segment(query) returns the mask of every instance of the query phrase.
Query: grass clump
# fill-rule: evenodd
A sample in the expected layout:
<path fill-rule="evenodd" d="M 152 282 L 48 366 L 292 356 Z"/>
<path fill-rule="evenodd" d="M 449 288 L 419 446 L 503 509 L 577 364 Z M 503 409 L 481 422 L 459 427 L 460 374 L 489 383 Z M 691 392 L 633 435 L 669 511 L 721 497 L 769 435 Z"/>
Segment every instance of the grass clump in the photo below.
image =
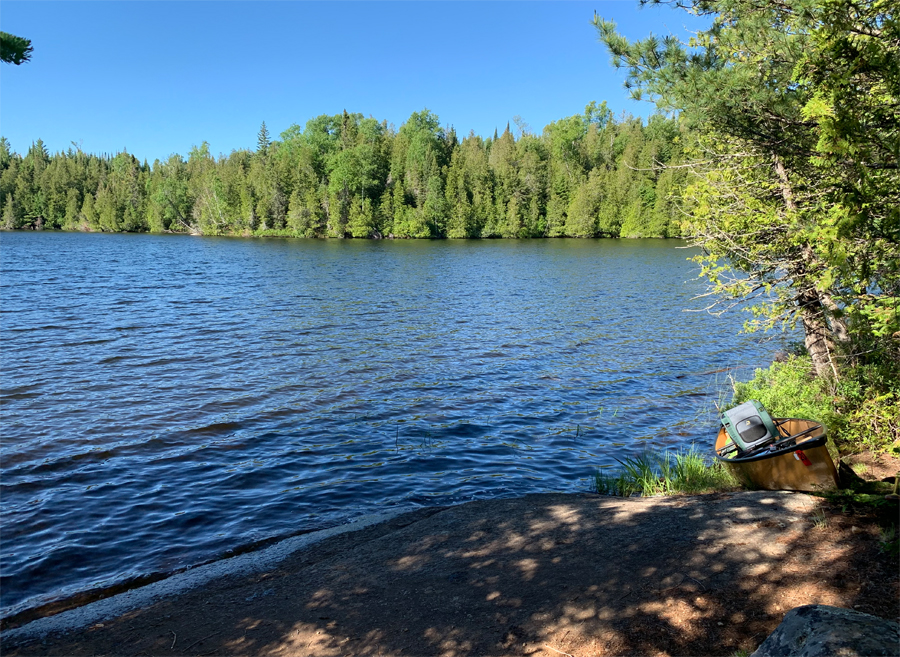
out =
<path fill-rule="evenodd" d="M 865 475 L 868 471 L 868 466 L 863 463 L 854 463 L 851 467 L 854 472 L 859 476 Z"/>
<path fill-rule="evenodd" d="M 815 528 L 819 529 L 823 529 L 827 528 L 828 524 L 828 519 L 823 509 L 817 509 L 811 516 Z"/>
<path fill-rule="evenodd" d="M 674 454 L 670 453 L 647 452 L 637 457 L 617 460 L 621 467 L 617 475 L 607 474 L 601 470 L 595 473 L 593 491 L 600 494 L 626 497 L 636 495 L 648 496 L 657 495 L 694 494 L 713 491 L 732 490 L 739 486 L 729 471 L 716 461 L 711 463 L 693 446 L 688 450 L 682 450 Z"/>

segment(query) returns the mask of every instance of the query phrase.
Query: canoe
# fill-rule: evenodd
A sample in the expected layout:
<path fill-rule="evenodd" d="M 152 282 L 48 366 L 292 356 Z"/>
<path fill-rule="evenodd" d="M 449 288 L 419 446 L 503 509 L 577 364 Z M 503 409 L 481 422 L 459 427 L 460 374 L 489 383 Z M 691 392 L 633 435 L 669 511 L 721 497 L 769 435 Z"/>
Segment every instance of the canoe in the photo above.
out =
<path fill-rule="evenodd" d="M 838 484 L 837 472 L 826 446 L 826 431 L 823 425 L 812 420 L 793 418 L 773 418 L 780 435 L 775 442 L 741 454 L 728 434 L 725 425 L 719 430 L 715 443 L 716 458 L 730 469 L 742 484 L 751 488 L 769 490 L 817 491 L 837 488 Z"/>

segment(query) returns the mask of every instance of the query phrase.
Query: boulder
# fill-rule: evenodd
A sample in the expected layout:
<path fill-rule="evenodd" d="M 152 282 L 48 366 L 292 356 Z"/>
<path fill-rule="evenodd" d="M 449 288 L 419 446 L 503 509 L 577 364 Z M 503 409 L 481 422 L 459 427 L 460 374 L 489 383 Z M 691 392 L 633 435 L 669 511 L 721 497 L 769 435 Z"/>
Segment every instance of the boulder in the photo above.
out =
<path fill-rule="evenodd" d="M 781 623 L 750 657 L 897 657 L 900 653 L 900 624 L 854 610 L 822 605 L 805 605 L 793 609 L 787 613 Z"/>

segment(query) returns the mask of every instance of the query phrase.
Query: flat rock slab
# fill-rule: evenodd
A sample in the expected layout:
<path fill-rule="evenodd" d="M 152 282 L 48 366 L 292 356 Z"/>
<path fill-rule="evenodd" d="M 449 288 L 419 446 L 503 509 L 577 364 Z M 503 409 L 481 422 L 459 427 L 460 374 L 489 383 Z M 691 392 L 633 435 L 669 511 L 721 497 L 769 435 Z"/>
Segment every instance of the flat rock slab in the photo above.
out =
<path fill-rule="evenodd" d="M 845 535 L 829 541 L 816 531 L 812 518 L 821 500 L 804 494 L 781 492 L 743 492 L 692 497 L 618 498 L 584 494 L 546 494 L 469 503 L 447 508 L 422 509 L 352 531 L 327 537 L 258 568 L 227 574 L 187 590 L 171 589 L 173 593 L 140 607 L 91 616 L 90 626 L 33 623 L 2 633 L 3 655 L 435 655 L 448 657 L 531 654 L 554 655 L 719 655 L 755 648 L 778 624 L 786 610 L 804 603 L 841 604 L 861 591 L 854 577 L 862 568 L 859 545 L 844 544 Z"/>
<path fill-rule="evenodd" d="M 750 657 L 895 657 L 900 654 L 900 627 L 897 623 L 853 610 L 823 605 L 806 605 L 787 612 L 783 621 Z"/>

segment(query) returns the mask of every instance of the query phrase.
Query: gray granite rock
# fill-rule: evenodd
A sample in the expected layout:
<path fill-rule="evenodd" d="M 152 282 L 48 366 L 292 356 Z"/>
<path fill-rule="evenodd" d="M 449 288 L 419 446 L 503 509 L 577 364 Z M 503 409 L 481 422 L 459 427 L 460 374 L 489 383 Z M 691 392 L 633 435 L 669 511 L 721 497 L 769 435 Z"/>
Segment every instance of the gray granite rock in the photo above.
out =
<path fill-rule="evenodd" d="M 900 624 L 854 610 L 822 605 L 807 605 L 793 609 L 786 614 L 782 622 L 750 657 L 900 657 Z"/>

